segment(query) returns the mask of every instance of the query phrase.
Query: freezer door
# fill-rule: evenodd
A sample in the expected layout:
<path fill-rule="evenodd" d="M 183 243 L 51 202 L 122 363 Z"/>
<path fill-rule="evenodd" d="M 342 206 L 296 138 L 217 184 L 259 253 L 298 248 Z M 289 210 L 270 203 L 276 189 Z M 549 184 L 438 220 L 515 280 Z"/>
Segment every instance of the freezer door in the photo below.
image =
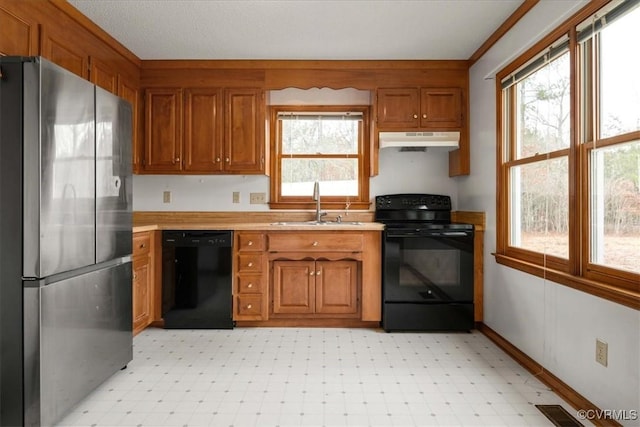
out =
<path fill-rule="evenodd" d="M 132 109 L 129 103 L 96 86 L 96 200 L 97 212 L 96 259 L 97 263 L 132 254 Z"/>
<path fill-rule="evenodd" d="M 124 263 L 48 284 L 43 281 L 25 283 L 24 317 L 25 387 L 25 425 L 53 425 L 75 405 L 109 377 L 127 365 L 132 359 L 132 262 Z"/>
<path fill-rule="evenodd" d="M 23 276 L 41 278 L 95 263 L 95 127 L 94 86 L 81 78 L 43 59 L 24 63 L 24 153 L 23 164 L 24 194 L 23 199 L 24 237 Z"/>

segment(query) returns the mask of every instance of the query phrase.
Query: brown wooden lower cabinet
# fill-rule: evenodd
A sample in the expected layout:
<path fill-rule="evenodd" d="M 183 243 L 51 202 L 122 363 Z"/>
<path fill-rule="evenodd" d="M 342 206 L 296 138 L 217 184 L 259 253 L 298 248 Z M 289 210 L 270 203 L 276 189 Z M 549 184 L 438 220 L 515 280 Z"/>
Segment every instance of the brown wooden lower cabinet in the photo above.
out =
<path fill-rule="evenodd" d="M 358 262 L 349 260 L 327 261 L 299 261 L 277 260 L 272 262 L 272 317 L 289 317 L 302 315 L 316 317 L 324 317 L 328 315 L 332 317 L 353 317 L 357 319 L 360 315 L 359 303 Z"/>
<path fill-rule="evenodd" d="M 133 257 L 133 282 L 132 286 L 133 316 L 133 331 L 134 335 L 138 333 L 150 324 L 150 310 L 151 306 L 150 301 L 150 265 L 148 257 L 142 256 Z"/>
<path fill-rule="evenodd" d="M 133 255 L 132 259 L 133 269 L 132 296 L 133 314 L 132 312 L 133 324 L 133 334 L 135 335 L 147 327 L 151 322 L 153 318 L 152 308 L 153 286 L 153 275 L 152 244 L 153 241 L 151 232 L 140 232 L 133 235 Z"/>
<path fill-rule="evenodd" d="M 235 231 L 234 258 L 233 319 L 240 325 L 260 326 L 327 325 L 370 325 L 380 321 L 381 309 L 380 232 L 348 230 L 332 231 L 296 231 L 292 230 L 274 231 L 248 231 Z"/>

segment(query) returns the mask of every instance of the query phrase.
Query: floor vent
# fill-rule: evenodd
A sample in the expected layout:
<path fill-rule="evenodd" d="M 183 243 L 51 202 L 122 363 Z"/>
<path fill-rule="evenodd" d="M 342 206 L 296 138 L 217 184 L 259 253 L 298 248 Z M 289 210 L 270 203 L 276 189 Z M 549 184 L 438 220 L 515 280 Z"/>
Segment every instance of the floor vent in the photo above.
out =
<path fill-rule="evenodd" d="M 584 427 L 583 425 L 560 405 L 535 405 L 555 426 L 560 427 Z"/>

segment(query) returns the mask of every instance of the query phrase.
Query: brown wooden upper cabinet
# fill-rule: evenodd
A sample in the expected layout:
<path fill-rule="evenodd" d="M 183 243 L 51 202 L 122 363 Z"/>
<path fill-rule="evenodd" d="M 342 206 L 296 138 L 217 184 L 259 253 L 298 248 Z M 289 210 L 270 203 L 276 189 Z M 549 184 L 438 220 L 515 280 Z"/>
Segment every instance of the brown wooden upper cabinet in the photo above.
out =
<path fill-rule="evenodd" d="M 41 54 L 49 60 L 74 73 L 86 79 L 89 79 L 89 55 L 77 45 L 70 42 L 69 39 L 72 39 L 73 35 L 54 32 L 41 25 Z"/>
<path fill-rule="evenodd" d="M 377 90 L 377 126 L 379 130 L 392 129 L 433 129 L 431 130 L 458 128 L 462 127 L 462 96 L 460 88 L 385 88 Z"/>
<path fill-rule="evenodd" d="M 118 95 L 118 73 L 109 66 L 109 65 L 95 57 L 89 57 L 90 65 L 90 81 L 100 87 L 114 94 Z"/>
<path fill-rule="evenodd" d="M 8 10 L 0 5 L 0 56 L 30 56 L 38 54 L 38 23 L 25 16 L 19 16 L 13 11 Z"/>
<path fill-rule="evenodd" d="M 182 170 L 182 90 L 174 88 L 156 88 L 145 91 L 145 125 L 143 169 L 149 172 L 165 173 L 178 172 Z"/>
<path fill-rule="evenodd" d="M 260 132 L 260 124 L 264 122 L 264 108 L 262 91 L 257 89 L 185 88 L 152 88 L 146 90 L 145 105 L 145 146 L 143 164 L 143 173 L 164 173 L 203 174 L 216 173 L 261 174 L 265 172 L 264 157 L 264 131 Z"/>
<path fill-rule="evenodd" d="M 133 172 L 137 173 L 140 171 L 142 159 L 143 147 L 139 137 L 140 133 L 140 93 L 136 84 L 119 74 L 118 79 L 118 90 L 117 95 L 131 103 L 132 107 L 132 140 Z"/>

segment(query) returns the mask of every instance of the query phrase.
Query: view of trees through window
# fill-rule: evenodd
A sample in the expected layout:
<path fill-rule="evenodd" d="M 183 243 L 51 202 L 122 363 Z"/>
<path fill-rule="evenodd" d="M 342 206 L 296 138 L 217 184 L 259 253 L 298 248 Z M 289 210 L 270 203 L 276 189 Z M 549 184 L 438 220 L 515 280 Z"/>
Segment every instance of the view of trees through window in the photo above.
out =
<path fill-rule="evenodd" d="M 602 29 L 598 36 L 599 67 L 600 119 L 599 136 L 590 154 L 590 205 L 591 219 L 590 242 L 590 262 L 629 271 L 640 273 L 640 140 L 600 147 L 599 140 L 640 130 L 640 57 L 629 52 L 625 47 L 630 40 L 640 40 L 640 6 L 636 8 Z M 593 48 L 591 44 L 585 43 L 582 49 Z"/>
<path fill-rule="evenodd" d="M 629 49 L 630 40 L 640 40 L 640 6 L 636 3 L 612 3 L 609 8 L 578 24 L 576 34 L 579 41 L 576 53 L 579 80 L 575 83 L 576 99 L 571 94 L 572 65 L 568 42 L 562 53 L 560 41 L 545 50 L 502 80 L 505 93 L 503 111 L 506 120 L 504 176 L 507 181 L 507 195 L 509 220 L 507 241 L 509 246 L 558 257 L 567 260 L 571 257 L 570 230 L 580 233 L 574 259 L 581 259 L 589 264 L 590 269 L 602 267 L 633 273 L 640 273 L 640 124 L 640 55 L 632 54 Z M 618 5 L 627 6 L 625 12 L 610 14 L 616 18 L 611 20 L 602 17 Z M 585 216 L 589 219 L 584 223 L 569 223 Z M 576 190 L 573 199 L 570 193 L 571 186 Z M 508 80 L 516 76 L 513 84 Z"/>
<path fill-rule="evenodd" d="M 320 181 L 322 196 L 353 196 L 358 194 L 358 162 L 359 120 L 350 116 L 320 115 L 299 115 L 294 118 L 285 118 L 282 122 L 282 196 L 311 195 L 314 181 Z"/>
<path fill-rule="evenodd" d="M 512 214 L 511 245 L 565 258 L 569 256 L 568 241 L 568 164 L 566 151 L 561 157 L 550 158 L 551 154 L 570 147 L 570 106 L 569 54 L 567 52 L 522 80 L 516 86 L 517 113 L 515 159 L 528 159 L 526 164 L 514 167 L 511 176 L 511 207 Z"/>

